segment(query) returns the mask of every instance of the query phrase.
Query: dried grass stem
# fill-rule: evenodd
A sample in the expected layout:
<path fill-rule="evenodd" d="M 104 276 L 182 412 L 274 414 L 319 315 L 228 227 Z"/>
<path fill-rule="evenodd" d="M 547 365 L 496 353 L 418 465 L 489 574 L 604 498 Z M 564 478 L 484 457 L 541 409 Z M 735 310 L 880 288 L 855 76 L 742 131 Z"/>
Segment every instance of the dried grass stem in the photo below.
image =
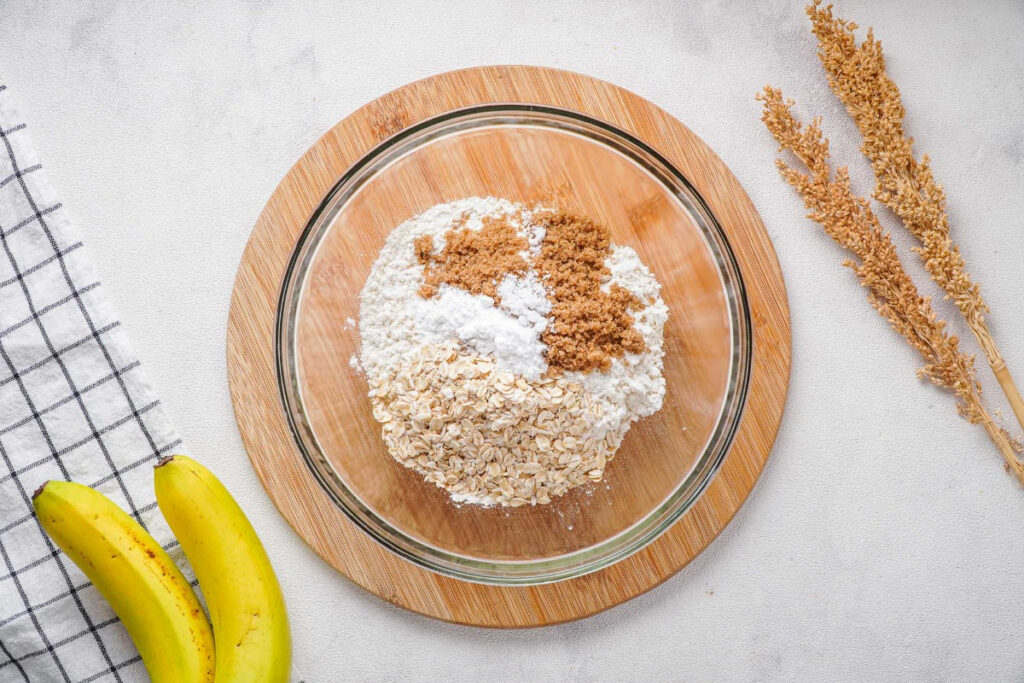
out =
<path fill-rule="evenodd" d="M 869 28 L 865 41 L 859 44 L 854 33 L 858 24 L 833 16 L 831 5 L 824 6 L 817 0 L 806 9 L 819 44 L 818 55 L 825 70 L 830 88 L 843 103 L 862 134 L 862 151 L 871 164 L 876 180 L 874 197 L 893 211 L 921 245 L 914 249 L 920 256 L 931 278 L 940 285 L 965 318 L 1011 406 L 1020 425 L 1024 429 L 1024 402 L 993 339 L 985 318 L 989 309 L 981 295 L 979 286 L 968 274 L 960 251 L 950 238 L 944 190 L 933 176 L 928 155 L 915 158 L 912 139 L 906 135 L 903 123 L 905 112 L 898 87 L 888 76 L 881 44 Z"/>
<path fill-rule="evenodd" d="M 762 120 L 783 150 L 791 152 L 805 169 L 806 174 L 777 158 L 776 164 L 782 176 L 802 197 L 810 218 L 821 225 L 826 233 L 854 256 L 843 265 L 850 267 L 866 289 L 869 302 L 920 354 L 924 363 L 918 375 L 956 395 L 958 412 L 972 424 L 980 424 L 1000 451 L 1008 468 L 1024 485 L 1024 464 L 1017 457 L 1017 445 L 994 421 L 982 402 L 981 387 L 975 376 L 974 357 L 959 350 L 959 338 L 946 332 L 945 323 L 937 318 L 928 298 L 922 297 L 902 265 L 889 235 L 883 230 L 866 199 L 853 193 L 847 168 L 841 167 L 832 172 L 829 166 L 829 143 L 821 131 L 819 118 L 808 126 L 797 121 L 791 110 L 793 102 L 783 98 L 781 91 L 767 86 L 757 97 L 763 104 Z"/>

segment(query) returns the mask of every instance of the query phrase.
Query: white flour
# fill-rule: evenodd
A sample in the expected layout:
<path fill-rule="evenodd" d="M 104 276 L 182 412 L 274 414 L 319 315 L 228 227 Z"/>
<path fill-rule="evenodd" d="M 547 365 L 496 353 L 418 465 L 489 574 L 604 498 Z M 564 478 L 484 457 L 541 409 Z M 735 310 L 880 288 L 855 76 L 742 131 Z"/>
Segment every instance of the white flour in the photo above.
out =
<path fill-rule="evenodd" d="M 444 234 L 460 221 L 469 230 L 479 230 L 486 216 L 507 216 L 529 245 L 523 256 L 536 258 L 545 236 L 544 228 L 531 222 L 532 214 L 545 208 L 530 210 L 502 199 L 473 197 L 433 207 L 395 228 L 381 250 L 362 291 L 359 324 L 361 346 L 359 358 L 352 358 L 352 367 L 361 368 L 372 381 L 392 374 L 426 345 L 458 341 L 466 352 L 492 357 L 497 367 L 535 382 L 548 370 L 541 335 L 549 323 L 551 304 L 543 284 L 532 270 L 522 277 L 506 275 L 497 288 L 500 305 L 485 295 L 476 295 L 444 283 L 429 300 L 418 295 L 424 280 L 424 269 L 417 257 L 413 242 L 422 235 L 432 236 L 435 252 L 444 248 Z M 635 327 L 647 345 L 643 353 L 614 358 L 608 371 L 566 372 L 565 379 L 578 382 L 586 393 L 601 404 L 600 418 L 591 424 L 589 434 L 594 438 L 620 439 L 632 422 L 661 408 L 665 390 L 663 375 L 663 327 L 669 312 L 660 297 L 660 285 L 632 248 L 613 246 L 606 263 L 612 275 L 602 288 L 617 284 L 634 294 L 646 307 L 634 313 Z"/>

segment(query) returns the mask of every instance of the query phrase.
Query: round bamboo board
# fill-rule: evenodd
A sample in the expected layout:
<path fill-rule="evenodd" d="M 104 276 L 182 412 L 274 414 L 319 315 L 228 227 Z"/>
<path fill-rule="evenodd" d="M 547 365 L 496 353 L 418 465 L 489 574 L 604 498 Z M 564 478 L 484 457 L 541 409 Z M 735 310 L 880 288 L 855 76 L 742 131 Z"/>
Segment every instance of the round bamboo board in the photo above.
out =
<path fill-rule="evenodd" d="M 608 83 L 574 73 L 535 67 L 482 67 L 433 76 L 379 97 L 340 122 L 301 157 L 275 190 L 255 226 L 238 271 L 230 310 L 227 349 L 231 392 L 240 431 L 253 464 L 269 495 L 295 530 L 320 555 L 351 580 L 387 600 L 424 615 L 458 623 L 494 627 L 542 626 L 584 617 L 614 606 L 654 587 L 686 565 L 725 527 L 749 494 L 771 450 L 785 403 L 790 361 L 789 317 L 781 271 L 760 218 L 736 178 L 703 142 L 673 117 L 636 95 Z M 730 242 L 744 280 L 753 326 L 753 358 L 746 406 L 731 449 L 703 495 L 677 523 L 646 548 L 608 568 L 575 579 L 530 587 L 506 587 L 465 582 L 422 569 L 385 549 L 356 527 L 322 490 L 299 453 L 283 412 L 277 386 L 273 328 L 282 279 L 295 243 L 313 211 L 347 168 L 386 138 L 411 125 L 448 111 L 480 104 L 511 102 L 537 104 L 574 110 L 606 122 L 644 141 L 671 162 L 704 198 Z"/>

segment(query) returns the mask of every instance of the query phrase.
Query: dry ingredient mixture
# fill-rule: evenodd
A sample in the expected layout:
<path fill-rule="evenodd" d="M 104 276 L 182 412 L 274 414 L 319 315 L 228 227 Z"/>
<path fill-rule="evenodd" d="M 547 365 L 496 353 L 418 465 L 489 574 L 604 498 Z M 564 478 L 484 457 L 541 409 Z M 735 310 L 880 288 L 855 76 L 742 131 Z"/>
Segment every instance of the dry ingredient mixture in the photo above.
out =
<path fill-rule="evenodd" d="M 361 349 L 353 364 L 366 372 L 374 414 L 392 457 L 449 492 L 456 502 L 505 505 L 546 504 L 572 487 L 600 479 L 632 422 L 661 408 L 665 388 L 662 374 L 663 327 L 669 311 L 659 296 L 660 285 L 631 248 L 612 245 L 607 228 L 585 218 L 543 207 L 525 207 L 502 199 L 474 197 L 435 206 L 394 229 L 381 251 L 361 293 L 360 321 Z"/>

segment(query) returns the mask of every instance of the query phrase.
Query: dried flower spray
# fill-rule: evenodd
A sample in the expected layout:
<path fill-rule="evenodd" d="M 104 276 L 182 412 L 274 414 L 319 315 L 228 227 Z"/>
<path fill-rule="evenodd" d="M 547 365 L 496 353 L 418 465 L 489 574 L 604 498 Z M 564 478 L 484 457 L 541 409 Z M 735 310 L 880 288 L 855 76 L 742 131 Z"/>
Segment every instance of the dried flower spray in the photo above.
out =
<path fill-rule="evenodd" d="M 869 28 L 866 40 L 858 45 L 854 31 L 858 24 L 832 16 L 832 5 L 824 6 L 817 0 L 806 8 L 819 44 L 818 56 L 825 70 L 830 88 L 845 106 L 863 137 L 862 152 L 870 162 L 876 179 L 874 197 L 893 211 L 920 244 L 916 249 L 931 277 L 946 293 L 963 315 L 984 353 L 1020 424 L 1024 428 L 1024 403 L 996 346 L 985 319 L 989 309 L 981 295 L 979 286 L 968 274 L 960 251 L 950 238 L 945 193 L 933 176 L 928 155 L 915 159 L 912 139 L 906 135 L 903 123 L 905 112 L 898 87 L 888 76 L 881 44 Z"/>
<path fill-rule="evenodd" d="M 994 421 L 982 402 L 981 387 L 975 376 L 974 357 L 959 350 L 959 339 L 945 331 L 945 323 L 937 318 L 928 298 L 922 297 L 902 265 L 889 235 L 883 230 L 866 199 L 853 193 L 847 168 L 841 166 L 833 174 L 829 166 L 829 145 L 820 128 L 820 118 L 807 127 L 797 121 L 791 110 L 793 102 L 783 98 L 781 91 L 767 86 L 757 97 L 763 104 L 762 120 L 783 150 L 791 152 L 807 170 L 805 174 L 777 158 L 776 164 L 782 176 L 802 197 L 810 218 L 821 225 L 827 234 L 855 257 L 843 263 L 852 269 L 868 293 L 868 301 L 920 354 L 925 363 L 918 374 L 956 395 L 958 412 L 972 424 L 980 424 L 1000 451 L 1008 468 L 1024 485 L 1024 465 L 1017 456 L 1018 445 Z"/>

